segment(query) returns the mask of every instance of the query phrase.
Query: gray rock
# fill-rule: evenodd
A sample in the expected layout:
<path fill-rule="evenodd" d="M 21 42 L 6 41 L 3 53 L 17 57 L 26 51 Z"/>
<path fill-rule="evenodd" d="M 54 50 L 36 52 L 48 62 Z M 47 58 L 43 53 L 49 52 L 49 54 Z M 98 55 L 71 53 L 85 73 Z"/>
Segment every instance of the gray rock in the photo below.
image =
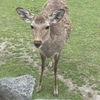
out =
<path fill-rule="evenodd" d="M 35 78 L 31 78 L 33 77 L 29 75 L 23 75 L 25 76 L 21 76 L 16 78 L 8 78 L 0 79 L 0 100 L 31 100 L 32 99 L 32 95 L 34 88 L 35 82 Z"/>

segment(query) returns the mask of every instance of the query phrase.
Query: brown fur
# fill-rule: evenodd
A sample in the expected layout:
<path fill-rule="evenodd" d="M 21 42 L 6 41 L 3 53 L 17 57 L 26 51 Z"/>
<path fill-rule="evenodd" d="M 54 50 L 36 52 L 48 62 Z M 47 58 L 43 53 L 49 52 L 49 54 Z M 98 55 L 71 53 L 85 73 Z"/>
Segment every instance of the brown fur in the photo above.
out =
<path fill-rule="evenodd" d="M 46 15 L 51 15 L 52 12 L 58 9 L 64 9 L 66 13 L 65 14 L 61 21 L 62 22 L 60 22 L 55 25 L 51 25 L 51 34 L 50 32 L 51 36 L 52 40 L 53 38 L 55 33 L 56 34 L 61 34 L 61 29 L 62 31 L 64 27 L 66 29 L 66 33 L 67 33 L 65 37 L 66 37 L 66 41 L 67 41 L 70 35 L 71 31 L 71 24 L 69 18 L 69 10 L 66 4 L 65 0 L 47 0 L 47 1 L 43 8 L 42 13 L 43 15 L 48 16 Z M 61 28 L 58 28 L 59 27 Z M 55 31 L 57 32 L 54 32 Z"/>
<path fill-rule="evenodd" d="M 57 66 L 60 56 L 62 49 L 65 43 L 68 39 L 70 35 L 71 31 L 71 24 L 69 19 L 68 6 L 67 8 L 65 0 L 48 0 L 44 6 L 44 7 L 41 13 L 42 14 L 45 16 L 48 16 L 52 14 L 52 12 L 58 9 L 64 9 L 65 11 L 65 13 L 63 17 L 59 22 L 55 24 L 51 24 L 50 27 L 50 39 L 49 37 L 48 41 L 44 42 L 44 43 L 40 49 L 41 56 L 42 60 L 42 69 L 41 73 L 40 82 L 38 86 L 37 91 L 41 91 L 42 76 L 43 74 L 44 67 L 45 65 L 44 66 L 45 61 L 45 57 L 48 57 L 54 59 L 53 62 L 52 62 L 52 60 L 49 64 L 49 66 L 52 66 L 52 63 L 55 63 L 54 64 L 54 77 L 55 75 L 54 80 L 54 95 L 57 96 L 58 94 L 58 88 L 56 84 L 56 76 Z"/>
<path fill-rule="evenodd" d="M 47 1 L 43 8 L 42 13 L 44 13 L 44 15 L 47 11 L 48 16 L 50 14 L 55 10 L 59 9 L 63 9 L 67 12 L 65 13 L 68 13 L 68 8 L 66 4 L 65 0 L 47 0 Z"/>
<path fill-rule="evenodd" d="M 47 1 L 42 10 L 40 14 L 32 15 L 31 13 L 24 9 L 19 7 L 18 9 L 17 7 L 17 11 L 21 18 L 27 22 L 31 22 L 31 26 L 33 34 L 34 39 L 34 43 L 36 47 L 39 47 L 40 54 L 42 63 L 41 68 L 41 74 L 39 84 L 37 88 L 37 92 L 40 92 L 42 87 L 42 80 L 43 72 L 45 67 L 45 63 L 46 57 L 51 58 L 52 60 L 49 64 L 48 66 L 51 67 L 54 63 L 54 96 L 58 96 L 58 89 L 56 81 L 57 66 L 61 53 L 62 50 L 66 41 L 67 41 L 71 33 L 71 25 L 69 17 L 68 8 L 66 5 L 66 4 L 65 0 L 47 0 Z M 51 18 L 50 20 L 50 16 L 51 14 Z M 59 15 L 60 12 L 60 17 Z"/>
<path fill-rule="evenodd" d="M 37 24 L 41 24 L 45 23 L 45 19 L 43 15 L 41 14 L 37 14 L 39 15 L 35 15 L 34 23 L 35 22 Z"/>
<path fill-rule="evenodd" d="M 47 17 L 52 14 L 52 12 L 58 9 L 64 9 L 65 11 L 65 13 L 63 17 L 58 23 L 54 24 L 50 24 L 50 37 L 47 41 L 43 43 L 41 48 L 40 49 L 41 58 L 42 62 L 42 68 L 41 73 L 40 80 L 39 84 L 37 88 L 37 91 L 41 91 L 42 77 L 44 68 L 45 64 L 44 66 L 45 61 L 45 57 L 48 57 L 53 59 L 49 64 L 48 66 L 52 66 L 52 63 L 54 63 L 54 77 L 55 75 L 54 80 L 54 95 L 57 96 L 58 94 L 58 88 L 56 84 L 56 76 L 57 66 L 60 56 L 62 49 L 65 43 L 68 39 L 70 35 L 71 31 L 71 24 L 69 19 L 69 15 L 68 10 L 69 12 L 67 5 L 66 7 L 66 3 L 65 0 L 48 0 L 44 6 L 41 12 L 41 14 L 44 16 L 43 18 L 40 14 L 38 17 L 35 18 L 39 20 L 36 21 L 35 19 L 36 24 L 39 23 L 40 23 L 44 22 L 44 17 L 45 19 L 46 21 L 47 19 Z M 40 37 L 39 35 L 44 33 L 40 33 L 44 31 L 43 30 L 41 30 L 38 36 L 39 36 L 39 38 L 43 37 L 42 36 L 42 34 Z M 43 26 L 44 28 L 43 24 L 41 27 Z M 43 40 L 42 38 L 41 40 Z M 45 23 L 44 24 L 45 26 Z M 39 31 L 39 28 L 38 29 Z"/>

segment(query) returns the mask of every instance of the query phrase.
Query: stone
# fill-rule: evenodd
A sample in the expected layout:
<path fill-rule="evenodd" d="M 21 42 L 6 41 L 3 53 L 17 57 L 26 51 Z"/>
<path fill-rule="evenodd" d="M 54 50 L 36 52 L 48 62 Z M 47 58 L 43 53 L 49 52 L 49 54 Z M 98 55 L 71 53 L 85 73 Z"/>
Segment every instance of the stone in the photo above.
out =
<path fill-rule="evenodd" d="M 0 100 L 31 100 L 32 98 L 32 96 L 34 88 L 35 82 L 35 78 L 31 77 L 33 76 L 27 75 L 25 75 L 23 76 L 18 77 L 14 78 L 16 77 L 12 78 L 6 78 L 0 79 Z"/>

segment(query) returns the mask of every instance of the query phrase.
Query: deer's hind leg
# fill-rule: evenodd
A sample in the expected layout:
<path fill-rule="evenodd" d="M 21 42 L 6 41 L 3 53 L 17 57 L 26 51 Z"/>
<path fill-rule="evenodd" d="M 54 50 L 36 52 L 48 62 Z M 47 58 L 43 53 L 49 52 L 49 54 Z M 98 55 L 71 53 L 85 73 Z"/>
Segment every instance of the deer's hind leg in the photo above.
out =
<path fill-rule="evenodd" d="M 52 67 L 54 62 L 54 58 L 51 58 L 51 59 L 47 67 L 48 67 L 48 69 Z"/>

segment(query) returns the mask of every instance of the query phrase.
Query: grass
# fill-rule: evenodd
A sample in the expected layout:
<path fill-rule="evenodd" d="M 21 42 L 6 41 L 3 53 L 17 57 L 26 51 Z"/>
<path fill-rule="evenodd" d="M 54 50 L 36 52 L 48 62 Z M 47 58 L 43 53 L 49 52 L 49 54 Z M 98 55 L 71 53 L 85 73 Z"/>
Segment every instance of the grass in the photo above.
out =
<path fill-rule="evenodd" d="M 98 94 L 100 94 L 100 14 L 99 12 L 100 8 L 100 4 L 99 0 L 85 0 L 81 1 L 73 0 L 75 1 L 67 0 L 67 3 L 70 9 L 70 16 L 72 23 L 72 34 L 68 42 L 65 46 L 62 53 L 58 68 L 58 74 L 63 76 L 65 80 L 70 79 L 72 80 L 72 82 L 76 87 L 71 91 L 69 91 L 69 86 L 58 78 L 59 93 L 59 97 L 55 98 L 53 96 L 53 76 L 52 78 L 53 74 L 52 75 L 53 70 L 52 68 L 44 74 L 43 87 L 42 93 L 38 94 L 34 91 L 33 96 L 33 100 L 36 99 L 40 98 L 45 99 L 74 100 L 84 100 L 83 95 L 79 87 L 86 85 L 90 87 L 95 91 L 98 91 Z M 35 90 L 38 83 L 39 78 L 39 74 L 38 70 L 40 66 L 40 58 L 38 52 L 33 46 L 33 40 L 29 24 L 27 24 L 19 18 L 15 10 L 16 8 L 20 6 L 27 9 L 32 12 L 36 13 L 40 12 L 42 7 L 46 0 L 15 0 L 17 1 L 11 0 L 2 0 L 4 1 L 0 1 L 0 32 L 0 78 L 8 77 L 21 76 L 19 75 L 29 74 L 36 78 L 36 81 Z M 93 95 L 90 90 L 87 94 L 88 97 L 92 99 Z"/>

